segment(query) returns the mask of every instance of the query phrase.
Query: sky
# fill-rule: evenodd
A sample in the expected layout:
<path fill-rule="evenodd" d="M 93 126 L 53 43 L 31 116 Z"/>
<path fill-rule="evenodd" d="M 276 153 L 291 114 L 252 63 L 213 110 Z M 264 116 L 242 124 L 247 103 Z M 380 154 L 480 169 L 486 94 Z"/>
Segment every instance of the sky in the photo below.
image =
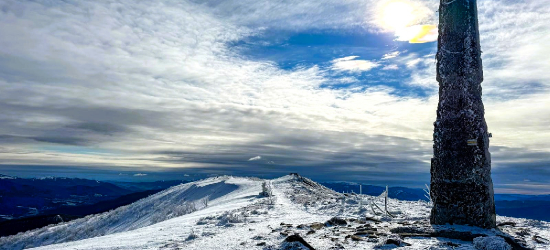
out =
<path fill-rule="evenodd" d="M 104 0 L 52 1 L 2 0 L 0 7 L 0 173 L 27 175 L 64 175 L 113 179 L 125 176 L 134 180 L 177 179 L 185 175 L 229 174 L 275 177 L 294 171 L 318 181 L 351 181 L 383 185 L 420 187 L 428 182 L 439 86 L 435 79 L 435 59 L 439 1 L 417 0 L 311 0 L 289 1 L 243 0 L 152 0 L 146 1 Z M 496 193 L 550 194 L 550 90 L 550 6 L 539 0 L 478 0 L 478 9 L 484 74 L 483 97 L 491 140 L 492 174 Z"/>

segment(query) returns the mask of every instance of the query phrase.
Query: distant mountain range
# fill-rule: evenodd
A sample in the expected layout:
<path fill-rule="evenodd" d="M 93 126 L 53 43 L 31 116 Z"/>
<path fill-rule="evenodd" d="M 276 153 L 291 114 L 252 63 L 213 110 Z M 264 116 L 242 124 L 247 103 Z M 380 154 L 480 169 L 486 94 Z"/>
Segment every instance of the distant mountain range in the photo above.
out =
<path fill-rule="evenodd" d="M 29 179 L 13 177 L 2 175 L 0 178 L 0 205 L 0 217 L 6 219 L 10 219 L 30 216 L 40 214 L 48 210 L 54 210 L 63 207 L 87 205 L 93 204 L 101 201 L 110 200 L 134 192 L 110 183 L 92 180 L 72 178 L 38 178 Z"/>
<path fill-rule="evenodd" d="M 0 236 L 5 236 L 59 222 L 71 220 L 93 214 L 101 213 L 126 205 L 170 187 L 187 182 L 178 180 L 172 181 L 140 182 L 131 183 L 123 182 L 108 182 L 76 178 L 33 178 L 29 179 L 10 176 L 0 174 Z"/>

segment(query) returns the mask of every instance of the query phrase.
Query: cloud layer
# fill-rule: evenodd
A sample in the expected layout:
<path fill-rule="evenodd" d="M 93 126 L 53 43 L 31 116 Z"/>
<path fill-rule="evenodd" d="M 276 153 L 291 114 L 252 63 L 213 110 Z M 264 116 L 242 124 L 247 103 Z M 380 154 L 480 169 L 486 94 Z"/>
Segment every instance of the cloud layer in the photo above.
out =
<path fill-rule="evenodd" d="M 343 180 L 353 175 L 368 180 L 385 180 L 418 185 L 428 180 L 432 129 L 437 101 L 437 86 L 433 54 L 403 53 L 390 49 L 377 61 L 345 55 L 321 65 L 283 69 L 269 60 L 253 60 L 232 49 L 231 44 L 251 36 L 261 36 L 267 32 L 369 32 L 374 34 L 384 32 L 377 22 L 378 1 L 302 1 L 298 3 L 254 1 L 80 1 L 52 2 L 7 0 L 0 4 L 0 158 L 3 164 L 191 168 L 201 171 L 213 169 L 247 173 L 283 173 L 287 170 L 309 172 L 313 168 L 318 177 L 335 173 Z M 492 133 L 493 161 L 496 174 L 512 166 L 523 168 L 526 174 L 541 174 L 550 178 L 550 173 L 540 170 L 550 150 L 550 109 L 550 62 L 545 58 L 550 52 L 546 43 L 550 38 L 550 8 L 538 0 L 520 2 L 508 1 L 479 1 L 480 24 L 485 72 L 484 92 L 487 120 Z M 335 79 L 331 71 L 354 73 L 367 72 L 375 68 L 388 71 L 409 70 L 412 75 L 404 81 L 407 85 L 427 89 L 431 94 L 425 97 L 396 95 L 397 88 L 381 84 L 359 88 L 325 88 L 321 86 L 348 79 Z M 435 24 L 437 20 L 434 1 L 413 1 L 423 12 L 416 24 Z M 518 180 L 506 176 L 502 185 L 519 185 Z M 511 152 L 521 155 L 522 161 L 506 157 Z M 420 175 L 419 181 L 407 180 Z"/>

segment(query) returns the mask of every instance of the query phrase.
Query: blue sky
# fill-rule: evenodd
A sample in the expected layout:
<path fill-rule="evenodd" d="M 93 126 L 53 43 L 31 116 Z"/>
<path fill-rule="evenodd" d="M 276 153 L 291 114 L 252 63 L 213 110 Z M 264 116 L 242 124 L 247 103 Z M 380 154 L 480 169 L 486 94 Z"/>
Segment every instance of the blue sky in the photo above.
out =
<path fill-rule="evenodd" d="M 118 179 L 124 172 L 131 179 L 179 178 L 184 175 L 234 174 L 274 177 L 295 171 L 319 181 L 334 180 L 419 187 L 428 182 L 438 87 L 435 76 L 437 1 L 418 0 L 262 1 L 255 0 L 159 1 L 35 1 L 7 0 L 0 4 L 0 172 L 25 175 L 53 174 Z M 493 176 L 496 193 L 550 193 L 550 108 L 550 45 L 550 7 L 542 1 L 480 0 L 478 4 L 484 76 L 483 95 L 491 138 Z"/>

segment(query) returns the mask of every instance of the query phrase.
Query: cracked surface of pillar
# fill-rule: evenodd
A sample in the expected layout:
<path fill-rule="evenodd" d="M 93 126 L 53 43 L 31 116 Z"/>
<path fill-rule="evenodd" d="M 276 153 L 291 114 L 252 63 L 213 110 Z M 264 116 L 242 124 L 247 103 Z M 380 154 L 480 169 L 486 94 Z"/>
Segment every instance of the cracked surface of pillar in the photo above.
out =
<path fill-rule="evenodd" d="M 477 15 L 477 4 L 475 0 L 440 0 L 439 17 L 439 30 L 437 60 L 437 80 L 439 84 L 439 101 L 437 111 L 437 118 L 434 124 L 434 156 L 431 162 L 431 193 L 433 204 L 430 218 L 431 224 L 456 224 L 469 225 L 492 229 L 496 225 L 493 185 L 491 177 L 491 159 L 489 151 L 489 139 L 482 100 L 482 91 L 481 84 L 483 77 Z"/>

